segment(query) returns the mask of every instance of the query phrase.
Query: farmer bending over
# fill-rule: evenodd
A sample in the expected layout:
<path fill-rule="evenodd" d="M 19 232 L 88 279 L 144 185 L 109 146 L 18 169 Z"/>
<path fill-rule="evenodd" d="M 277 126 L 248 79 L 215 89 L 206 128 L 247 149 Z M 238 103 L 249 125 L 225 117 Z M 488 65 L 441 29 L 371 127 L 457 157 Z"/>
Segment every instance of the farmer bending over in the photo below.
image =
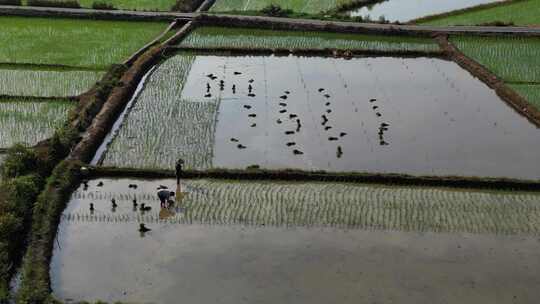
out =
<path fill-rule="evenodd" d="M 171 191 L 170 191 L 167 189 L 159 189 L 157 193 L 158 197 L 160 200 L 160 204 L 161 208 L 166 208 L 167 206 L 167 202 L 168 202 L 170 198 L 175 196 L 175 192 Z"/>

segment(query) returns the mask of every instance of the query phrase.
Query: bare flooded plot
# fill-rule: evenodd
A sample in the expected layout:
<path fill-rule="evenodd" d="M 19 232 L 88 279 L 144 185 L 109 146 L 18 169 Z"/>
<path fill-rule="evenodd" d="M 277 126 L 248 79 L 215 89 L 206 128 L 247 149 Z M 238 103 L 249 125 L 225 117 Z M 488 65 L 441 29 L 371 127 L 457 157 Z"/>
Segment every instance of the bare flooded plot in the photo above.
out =
<path fill-rule="evenodd" d="M 416 19 L 432 15 L 444 13 L 488 3 L 499 2 L 504 0 L 439 0 L 435 1 L 431 0 L 388 0 L 372 5 L 366 6 L 356 9 L 351 10 L 348 14 L 351 16 L 360 16 L 365 19 L 378 20 L 382 18 L 392 22 L 396 21 L 403 22 L 407 22 Z"/>
<path fill-rule="evenodd" d="M 399 297 L 401 303 L 429 303 L 435 298 L 454 303 L 486 303 L 516 299 L 529 303 L 539 297 L 537 270 L 540 266 L 540 241 L 529 235 L 506 236 L 491 234 L 480 234 L 400 232 L 398 223 L 410 223 L 406 230 L 445 231 L 454 223 L 452 231 L 499 232 L 523 232 L 536 234 L 540 215 L 538 195 L 522 193 L 452 191 L 441 189 L 366 186 L 354 184 L 237 182 L 206 180 L 185 180 L 182 185 L 183 199 L 169 209 L 159 210 L 155 189 L 161 184 L 171 187 L 176 183 L 172 180 L 119 180 L 102 179 L 89 181 L 87 191 L 82 187 L 76 191 L 62 217 L 55 245 L 51 268 L 52 290 L 59 299 L 165 303 L 177 303 L 179 294 L 187 303 L 356 303 L 365 300 L 387 303 Z M 133 198 L 154 208 L 146 213 L 133 208 Z M 138 231 L 140 221 L 152 230 L 142 235 Z M 110 200 L 114 198 L 118 206 L 113 213 Z M 92 215 L 88 209 L 91 202 L 96 207 Z M 360 226 L 371 230 L 346 229 Z"/>
<path fill-rule="evenodd" d="M 68 113 L 74 104 L 70 102 L 61 101 L 55 102 L 33 102 L 30 100 L 0 100 L 0 148 L 8 148 L 17 143 L 23 143 L 32 145 L 51 136 L 56 128 L 60 126 L 65 122 Z"/>
<path fill-rule="evenodd" d="M 21 96 L 50 97 L 65 97 L 78 95 L 86 91 L 101 78 L 104 72 L 88 71 L 45 70 L 40 70 L 10 69 L 0 69 L 0 95 Z"/>
<path fill-rule="evenodd" d="M 200 27 L 195 30 L 179 44 L 186 47 L 209 48 L 232 48 L 230 47 L 249 49 L 263 48 L 304 49 L 335 49 L 358 50 L 366 50 L 390 52 L 393 51 L 429 51 L 434 52 L 440 50 L 438 46 L 433 39 L 425 38 L 401 36 L 396 37 L 390 36 L 367 35 L 339 33 L 291 31 L 283 31 L 263 29 L 214 27 L 209 26 L 207 27 Z"/>
<path fill-rule="evenodd" d="M 295 168 L 311 171 L 400 173 L 423 175 L 448 175 L 506 177 L 532 179 L 540 179 L 540 163 L 537 151 L 540 146 L 540 135 L 536 128 L 501 101 L 493 91 L 452 62 L 429 58 L 392 58 L 388 57 L 344 59 L 290 56 L 286 57 L 264 56 L 251 57 L 178 55 L 158 68 L 106 157 L 104 164 L 110 166 L 172 169 L 176 159 L 183 156 L 187 161 L 187 167 L 196 169 L 219 168 L 243 169 L 250 166 L 273 169 Z M 180 106 L 194 103 L 206 106 L 205 110 L 193 108 L 183 112 Z M 213 116 L 217 108 L 217 121 Z"/>

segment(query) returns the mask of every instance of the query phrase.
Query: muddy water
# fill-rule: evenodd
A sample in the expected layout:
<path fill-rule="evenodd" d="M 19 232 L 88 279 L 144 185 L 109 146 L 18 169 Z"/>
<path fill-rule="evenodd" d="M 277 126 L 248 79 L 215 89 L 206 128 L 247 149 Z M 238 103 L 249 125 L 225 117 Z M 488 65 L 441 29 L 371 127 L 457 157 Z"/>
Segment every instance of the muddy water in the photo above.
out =
<path fill-rule="evenodd" d="M 371 20 L 376 21 L 383 16 L 387 20 L 392 22 L 397 21 L 402 22 L 406 22 L 423 17 L 471 7 L 484 4 L 504 1 L 502 0 L 389 0 L 370 6 L 364 7 L 350 11 L 347 15 L 354 16 L 360 16 Z"/>
<path fill-rule="evenodd" d="M 346 59 L 265 56 L 243 57 L 196 56 L 182 93 L 182 99 L 204 101 L 220 100 L 215 138 L 213 168 L 244 168 L 255 165 L 264 168 L 276 169 L 293 168 L 308 170 L 378 172 L 423 175 L 448 175 L 505 177 L 531 179 L 540 179 L 540 131 L 505 104 L 492 90 L 452 62 L 429 58 L 391 58 L 387 57 Z"/>
<path fill-rule="evenodd" d="M 109 199 L 116 196 L 119 205 L 115 213 L 126 216 L 131 212 L 130 199 L 134 196 L 156 208 L 156 201 L 150 202 L 155 187 L 161 184 L 171 187 L 175 181 L 105 180 L 90 181 L 88 190 L 79 189 L 66 209 L 60 225 L 51 266 L 52 287 L 54 295 L 61 299 L 121 301 L 143 303 L 191 303 L 459 303 L 536 303 L 539 296 L 540 241 L 538 237 L 522 236 L 500 236 L 491 234 L 425 233 L 308 227 L 181 224 L 147 219 L 144 223 L 153 230 L 143 235 L 137 231 L 137 220 L 114 220 Z M 186 181 L 183 186 L 188 195 L 201 190 L 194 181 Z M 94 216 L 100 215 L 101 220 L 93 220 L 86 216 L 89 202 L 95 202 Z M 129 189 L 127 184 L 137 184 L 138 189 Z M 99 181 L 105 182 L 103 187 L 95 187 Z M 82 216 L 68 219 L 69 214 Z M 82 191 L 88 193 L 84 199 L 81 195 Z"/>

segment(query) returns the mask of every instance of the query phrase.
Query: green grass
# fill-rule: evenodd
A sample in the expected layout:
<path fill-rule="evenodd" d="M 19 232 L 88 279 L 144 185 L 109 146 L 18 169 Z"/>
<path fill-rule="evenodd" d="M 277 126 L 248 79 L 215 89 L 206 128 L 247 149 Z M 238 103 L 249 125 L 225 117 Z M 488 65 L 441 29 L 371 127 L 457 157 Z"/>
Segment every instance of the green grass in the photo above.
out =
<path fill-rule="evenodd" d="M 528 100 L 529 103 L 533 105 L 538 109 L 540 109 L 540 84 L 536 85 L 526 85 L 510 84 L 511 87 L 516 91 L 523 97 Z"/>
<path fill-rule="evenodd" d="M 336 49 L 355 49 L 385 51 L 437 51 L 440 49 L 433 40 L 427 38 L 365 35 L 357 34 L 344 34 L 317 32 L 282 31 L 263 29 L 234 28 L 214 27 L 201 27 L 192 32 L 180 45 L 185 46 L 206 48 L 219 47 L 238 47 L 248 49 L 260 48 L 311 49 L 323 49 L 327 48 Z"/>
<path fill-rule="evenodd" d="M 54 133 L 55 129 L 59 127 L 66 121 L 69 110 L 75 106 L 75 103 L 63 101 L 45 102 L 34 102 L 30 100 L 0 100 L 0 148 L 8 148 L 17 143 L 23 143 L 31 145 L 48 138 Z"/>
<path fill-rule="evenodd" d="M 474 25 L 500 21 L 507 23 L 512 22 L 516 25 L 540 25 L 540 0 L 529 0 L 525 1 L 516 1 L 515 3 L 505 4 L 495 6 L 482 9 L 476 9 L 453 15 L 445 16 L 424 21 L 420 21 L 420 24 L 431 25 Z"/>
<path fill-rule="evenodd" d="M 77 67 L 89 67 L 97 69 L 104 69 L 114 63 L 120 63 L 144 45 L 160 34 L 166 27 L 167 23 L 148 22 L 98 21 L 67 19 L 57 19 L 14 17 L 0 17 L 0 63 L 63 65 Z"/>
<path fill-rule="evenodd" d="M 342 4 L 352 2 L 345 0 L 319 0 L 315 1 L 311 0 L 217 0 L 215 4 L 211 7 L 210 11 L 213 12 L 242 11 L 259 11 L 271 4 L 276 4 L 285 9 L 289 9 L 295 12 L 314 14 L 331 10 Z"/>
<path fill-rule="evenodd" d="M 184 158 L 188 167 L 207 168 L 211 166 L 215 128 L 215 119 L 218 106 L 217 102 L 202 102 L 181 100 L 181 92 L 195 56 L 186 56 L 175 56 L 169 59 L 156 70 L 149 78 L 145 87 L 113 142 L 106 153 L 104 164 L 110 166 L 146 168 L 169 168 L 174 165 L 178 158 Z"/>
<path fill-rule="evenodd" d="M 86 91 L 103 76 L 104 72 L 90 71 L 47 70 L 0 69 L 0 95 L 21 96 L 50 97 L 65 97 L 78 95 Z"/>
<path fill-rule="evenodd" d="M 483 65 L 506 82 L 540 82 L 540 38 L 508 37 L 478 37 L 454 36 L 449 40 L 453 43 L 465 54 Z"/>
<path fill-rule="evenodd" d="M 180 204 L 185 210 L 184 214 L 167 220 L 172 223 L 250 224 L 272 226 L 335 226 L 351 228 L 401 230 L 408 231 L 461 232 L 506 234 L 519 233 L 540 234 L 540 198 L 538 194 L 530 193 L 495 191 L 491 192 L 451 190 L 439 188 L 387 186 L 339 183 L 307 182 L 230 181 L 207 179 L 183 180 L 183 190 L 188 192 Z M 143 221 L 147 223 L 159 221 L 159 209 L 142 215 L 132 212 L 132 199 L 136 197 L 139 202 L 151 202 L 156 200 L 154 189 L 149 181 L 127 179 L 122 182 L 101 179 L 108 189 L 92 189 L 84 192 L 81 186 L 71 197 L 77 208 L 71 213 L 64 213 L 63 219 L 70 221 L 122 222 L 131 221 Z M 90 201 L 102 210 L 99 215 L 90 215 L 88 209 Z M 115 214 L 109 212 L 111 198 L 116 198 L 119 208 Z M 127 183 L 138 184 L 141 190 L 127 191 Z M 110 191 L 113 183 L 115 190 Z"/>
<path fill-rule="evenodd" d="M 94 2 L 98 1 L 109 3 L 113 5 L 116 9 L 134 10 L 169 11 L 176 2 L 176 0 L 104 0 L 79 0 L 82 7 L 87 7 L 91 8 Z"/>

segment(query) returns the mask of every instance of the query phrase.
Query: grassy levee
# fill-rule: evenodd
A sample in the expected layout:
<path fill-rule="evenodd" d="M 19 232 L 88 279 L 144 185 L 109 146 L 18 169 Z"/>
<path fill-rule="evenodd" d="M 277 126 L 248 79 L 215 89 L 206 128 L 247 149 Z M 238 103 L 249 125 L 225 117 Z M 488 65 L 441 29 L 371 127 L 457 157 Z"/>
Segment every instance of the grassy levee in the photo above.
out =
<path fill-rule="evenodd" d="M 412 51 L 435 52 L 440 51 L 438 45 L 431 38 L 418 37 L 388 36 L 359 34 L 306 31 L 295 31 L 228 27 L 202 26 L 194 30 L 179 46 L 184 47 L 213 48 L 226 48 L 233 47 L 246 50 L 262 48 L 275 49 L 314 49 L 318 50 L 329 49 L 358 50 L 383 51 L 389 52 L 396 51 Z"/>
<path fill-rule="evenodd" d="M 55 132 L 51 138 L 40 143 L 32 149 L 18 145 L 10 149 L 2 165 L 2 178 L 0 184 L 0 242 L 0 292 L 0 302 L 7 301 L 9 294 L 9 281 L 21 259 L 27 239 L 25 237 L 29 231 L 33 214 L 33 208 L 38 196 L 45 185 L 46 180 L 58 163 L 68 155 L 71 149 L 80 139 L 79 133 L 85 130 L 89 125 L 93 117 L 103 105 L 113 86 L 118 84 L 118 75 L 123 71 L 123 67 L 113 66 L 111 69 L 95 87 L 81 97 L 78 106 L 70 112 L 68 120 L 59 128 Z"/>
<path fill-rule="evenodd" d="M 540 25 L 540 0 L 512 0 L 499 3 L 492 3 L 450 12 L 442 14 L 424 17 L 410 22 L 423 25 L 435 25 L 439 26 L 450 25 L 472 25 L 495 24 L 534 25 Z"/>
<path fill-rule="evenodd" d="M 0 51 L 0 63 L 23 64 L 45 64 L 74 67 L 82 67 L 106 70 L 109 66 L 123 61 L 166 28 L 167 23 L 155 22 L 137 22 L 90 20 L 58 19 L 27 17 L 0 16 L 0 40 L 2 44 Z"/>

